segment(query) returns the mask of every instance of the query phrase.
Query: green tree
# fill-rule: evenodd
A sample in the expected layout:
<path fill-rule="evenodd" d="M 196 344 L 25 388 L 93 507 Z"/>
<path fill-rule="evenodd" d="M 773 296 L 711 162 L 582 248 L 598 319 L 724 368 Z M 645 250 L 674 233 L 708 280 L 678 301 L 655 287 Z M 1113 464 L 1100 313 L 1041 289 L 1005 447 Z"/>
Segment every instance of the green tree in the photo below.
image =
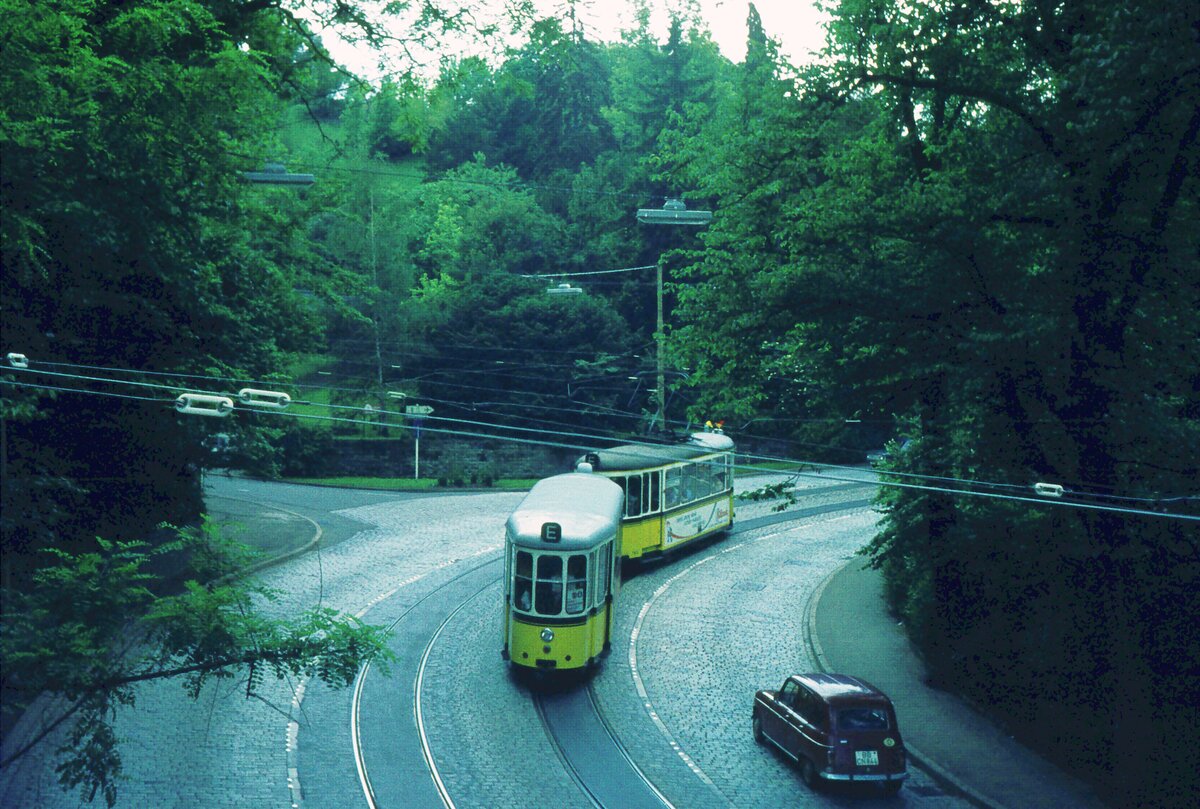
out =
<path fill-rule="evenodd" d="M 754 124 L 739 143 L 733 125 L 704 134 L 733 138 L 736 148 L 693 166 L 723 198 L 695 278 L 721 284 L 690 289 L 686 303 L 697 326 L 679 344 L 704 374 L 763 402 L 821 394 L 833 416 L 897 417 L 896 429 L 918 440 L 896 461 L 893 471 L 1003 484 L 1010 493 L 1041 479 L 1061 482 L 1084 504 L 1105 509 L 1043 510 L 913 490 L 886 493 L 887 523 L 871 550 L 887 574 L 892 595 L 940 677 L 1014 718 L 1071 727 L 1073 746 L 1055 751 L 1096 775 L 1117 772 L 1124 802 L 1183 804 L 1192 791 L 1167 788 L 1169 773 L 1196 769 L 1168 740 L 1197 719 L 1184 662 L 1197 652 L 1197 543 L 1184 520 L 1121 515 L 1124 505 L 1186 510 L 1197 457 L 1176 448 L 1196 446 L 1197 325 L 1184 321 L 1196 306 L 1197 108 L 1200 74 L 1196 11 L 1166 4 L 931 4 L 844 0 L 833 13 L 834 69 L 809 71 L 797 93 L 740 94 Z M 743 295 L 736 285 L 750 286 L 754 312 L 721 300 Z M 681 142 L 677 153 L 691 157 L 706 143 Z M 737 225 L 749 201 L 765 207 Z M 768 348 L 761 362 L 746 359 L 755 346 Z M 1151 697 L 1145 682 L 1170 683 Z"/>
<path fill-rule="evenodd" d="M 562 221 L 543 210 L 535 195 L 521 184 L 515 170 L 508 167 L 492 167 L 477 159 L 446 173 L 443 178 L 423 184 L 408 192 L 406 221 L 398 224 L 407 243 L 407 252 L 418 274 L 437 279 L 443 274 L 465 284 L 470 284 L 494 273 L 538 274 L 555 265 L 562 243 Z"/>
<path fill-rule="evenodd" d="M 576 174 L 566 208 L 572 268 L 583 270 L 654 265 L 665 251 L 694 243 L 691 237 L 670 228 L 648 228 L 633 221 L 634 210 L 640 207 L 655 207 L 693 186 L 666 180 L 658 151 L 659 138 L 680 127 L 685 110 L 705 121 L 726 88 L 730 66 L 697 19 L 673 15 L 666 42 L 659 43 L 650 31 L 648 9 L 643 8 L 636 28 L 626 34 L 622 42 L 608 47 L 613 101 L 601 111 L 614 132 L 615 145 Z M 652 271 L 613 277 L 617 285 L 608 294 L 630 325 L 649 340 L 656 323 Z"/>
<path fill-rule="evenodd" d="M 256 151 L 260 131 L 270 130 L 275 104 L 273 77 L 252 54 L 241 50 L 208 9 L 188 2 L 110 6 L 83 2 L 53 6 L 7 3 L 3 16 L 3 100 L 0 124 L 3 153 L 3 292 L 0 302 L 8 344 L 47 371 L 52 363 L 146 371 L 246 376 L 267 373 L 283 349 L 301 346 L 317 328 L 293 290 L 314 267 L 302 246 L 268 235 L 293 212 L 267 203 L 239 183 L 244 151 Z M 46 418 L 6 422 L 5 566 L 20 565 L 22 549 L 40 545 L 42 508 L 59 515 L 57 538 L 67 543 L 148 530 L 165 518 L 184 520 L 199 511 L 198 444 L 165 402 L 39 392 L 39 386 L 88 387 L 82 380 L 28 375 L 11 379 L 5 394 L 31 405 Z M 279 45 L 279 21 L 259 16 L 241 21 L 237 40 Z"/>
<path fill-rule="evenodd" d="M 847 308 L 836 287 L 800 290 L 802 280 L 842 267 L 861 245 L 843 245 L 836 224 L 824 225 L 836 211 L 823 210 L 820 193 L 829 176 L 828 156 L 872 119 L 870 102 L 838 100 L 817 71 L 809 70 L 801 86 L 780 58 L 752 5 L 747 20 L 747 57 L 730 80 L 731 89 L 711 111 L 701 108 L 663 136 L 660 162 L 674 182 L 714 201 L 715 219 L 700 235 L 705 248 L 678 256 L 676 326 L 669 345 L 677 363 L 691 369 L 689 383 L 699 396 L 693 415 L 717 414 L 756 424 L 754 432 L 804 442 L 828 460 L 845 461 L 849 456 L 821 453 L 823 445 L 835 443 L 848 415 L 863 408 L 873 392 L 845 386 L 835 375 L 834 357 L 855 333 L 816 333 L 814 323 L 823 307 L 839 318 Z M 822 250 L 810 250 L 809 235 L 825 242 Z"/>
<path fill-rule="evenodd" d="M 608 417 L 614 411 L 627 411 L 627 365 L 613 359 L 628 354 L 633 343 L 626 324 L 602 295 L 547 295 L 547 282 L 496 271 L 459 287 L 450 301 L 445 320 L 430 331 L 433 356 L 426 360 L 420 383 L 423 392 L 452 405 L 455 401 L 488 402 L 481 409 L 504 417 L 498 420 L 508 425 L 517 414 L 523 424 L 545 426 L 550 432 L 586 428 L 630 429 L 628 419 Z M 466 418 L 478 418 L 472 406 L 463 413 Z"/>
<path fill-rule="evenodd" d="M 306 33 L 287 13 L 268 3 L 131 2 L 35 4 L 0 1 L 0 258 L 0 313 L 7 350 L 28 355 L 29 367 L 5 372 L 0 431 L 4 724 L 39 691 L 65 698 L 71 730 L 60 761 L 63 784 L 112 799 L 120 758 L 107 719 L 138 679 L 189 674 L 201 679 L 249 666 L 254 682 L 262 671 L 314 671 L 327 658 L 332 683 L 378 648 L 373 631 L 327 613 L 276 624 L 249 609 L 253 591 L 238 585 L 195 588 L 175 597 L 145 563 L 167 549 L 203 554 L 198 543 L 145 548 L 164 519 L 183 525 L 199 516 L 203 429 L 170 406 L 182 383 L 218 391 L 243 379 L 271 379 L 291 351 L 312 346 L 322 327 L 299 289 L 320 288 L 326 268 L 301 234 L 308 210 L 295 190 L 248 187 L 240 171 L 256 167 L 295 80 L 293 62 Z M 146 659 L 119 656 L 126 640 L 141 635 L 147 642 Z"/>
<path fill-rule="evenodd" d="M 14 749 L 0 765 L 6 767 L 50 738 L 66 736 L 57 753 L 57 772 L 64 789 L 78 787 L 88 803 L 101 794 L 110 807 L 115 803 L 123 762 L 112 722 L 119 707 L 135 705 L 138 683 L 177 678 L 192 698 L 197 698 L 206 683 L 244 673 L 246 697 L 254 696 L 265 678 L 317 678 L 336 687 L 350 684 L 365 659 L 390 660 L 383 631 L 319 607 L 285 620 L 266 619 L 260 605 L 277 594 L 259 586 L 245 584 L 234 578 L 247 558 L 206 523 L 203 528 L 178 532 L 176 540 L 165 543 L 99 541 L 95 550 L 73 553 L 52 548 L 45 552 L 54 560 L 33 573 L 34 585 L 8 602 L 0 638 L 6 711 L 23 708 L 38 699 L 46 706 L 38 732 Z M 190 575 L 175 594 L 162 592 L 162 576 L 153 569 L 177 553 L 191 558 Z"/>
<path fill-rule="evenodd" d="M 428 154 L 431 168 L 450 169 L 483 154 L 489 163 L 513 166 L 524 180 L 545 180 L 558 171 L 573 173 L 612 145 L 611 129 L 600 112 L 609 99 L 608 66 L 603 49 L 576 32 L 565 32 L 557 19 L 543 19 L 533 25 L 528 44 L 510 54 L 501 68 L 488 76 L 478 61 L 465 62 L 457 72 L 444 74 L 441 91 L 454 93 L 455 107 L 442 129 L 431 136 Z"/>

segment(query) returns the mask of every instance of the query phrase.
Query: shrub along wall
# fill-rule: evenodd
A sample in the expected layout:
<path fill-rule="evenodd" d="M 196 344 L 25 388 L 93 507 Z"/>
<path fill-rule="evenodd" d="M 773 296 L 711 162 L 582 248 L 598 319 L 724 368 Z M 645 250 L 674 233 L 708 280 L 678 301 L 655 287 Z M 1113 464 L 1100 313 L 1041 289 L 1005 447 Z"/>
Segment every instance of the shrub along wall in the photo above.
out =
<path fill-rule="evenodd" d="M 498 441 L 470 441 L 439 436 L 422 436 L 419 459 L 421 477 L 446 479 L 450 483 L 484 483 L 501 478 L 539 478 L 571 470 L 579 451 Z M 331 442 L 327 456 L 321 460 L 322 475 L 334 476 L 411 477 L 414 473 L 414 443 L 406 439 L 336 439 Z"/>

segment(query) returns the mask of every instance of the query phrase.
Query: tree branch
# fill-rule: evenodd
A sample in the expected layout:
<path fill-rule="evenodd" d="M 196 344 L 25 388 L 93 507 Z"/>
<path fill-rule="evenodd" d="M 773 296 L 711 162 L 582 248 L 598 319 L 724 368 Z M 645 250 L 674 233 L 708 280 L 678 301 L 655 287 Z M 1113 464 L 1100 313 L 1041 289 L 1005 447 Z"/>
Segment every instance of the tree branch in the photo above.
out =
<path fill-rule="evenodd" d="M 1164 191 L 1154 209 L 1150 225 L 1151 232 L 1156 242 L 1160 238 L 1168 223 L 1170 212 L 1178 201 L 1186 177 L 1190 176 L 1188 169 L 1189 159 L 1188 154 L 1200 134 L 1200 108 L 1196 108 L 1186 129 L 1179 140 L 1174 160 L 1168 173 Z"/>
<path fill-rule="evenodd" d="M 80 699 L 75 701 L 67 710 L 43 728 L 22 746 L 8 756 L 0 760 L 0 769 L 5 768 L 18 759 L 25 755 L 39 744 L 51 733 L 64 722 L 80 710 L 84 701 Z"/>
<path fill-rule="evenodd" d="M 1006 111 L 1015 116 L 1037 135 L 1048 152 L 1058 160 L 1062 160 L 1062 153 L 1057 144 L 1057 139 L 1047 126 L 1039 122 L 1032 113 L 1021 106 L 1015 101 L 995 91 L 970 87 L 954 83 L 912 76 L 904 76 L 887 73 L 871 73 L 864 70 L 857 81 L 861 84 L 868 83 L 941 91 L 947 94 L 976 99 Z"/>

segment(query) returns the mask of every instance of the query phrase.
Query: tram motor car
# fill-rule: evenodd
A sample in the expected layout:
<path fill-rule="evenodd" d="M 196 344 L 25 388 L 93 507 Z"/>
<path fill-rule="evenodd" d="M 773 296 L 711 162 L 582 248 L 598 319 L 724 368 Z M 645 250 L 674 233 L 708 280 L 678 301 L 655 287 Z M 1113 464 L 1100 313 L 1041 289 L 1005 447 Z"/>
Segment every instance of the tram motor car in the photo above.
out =
<path fill-rule="evenodd" d="M 502 656 L 517 670 L 546 673 L 582 670 L 595 665 L 610 648 L 614 596 L 619 588 L 618 547 L 623 498 L 621 487 L 606 478 L 585 472 L 576 472 L 548 477 L 535 485 L 509 517 L 506 525 L 503 642 Z"/>

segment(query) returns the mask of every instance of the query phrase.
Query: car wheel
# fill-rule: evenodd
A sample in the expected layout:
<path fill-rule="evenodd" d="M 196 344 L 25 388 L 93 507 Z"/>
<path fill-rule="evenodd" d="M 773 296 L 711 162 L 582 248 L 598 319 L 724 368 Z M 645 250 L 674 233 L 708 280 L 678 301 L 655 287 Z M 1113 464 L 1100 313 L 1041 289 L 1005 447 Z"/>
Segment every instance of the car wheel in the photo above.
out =
<path fill-rule="evenodd" d="M 761 720 L 758 715 L 754 715 L 752 719 L 752 729 L 754 740 L 759 743 L 763 743 L 764 737 L 761 725 Z"/>
<path fill-rule="evenodd" d="M 816 768 L 812 761 L 806 757 L 802 757 L 799 762 L 801 778 L 808 787 L 815 790 L 819 787 L 820 781 L 818 777 Z"/>
<path fill-rule="evenodd" d="M 895 781 L 887 781 L 882 784 L 882 791 L 885 796 L 894 796 L 898 794 L 904 782 L 896 779 Z"/>

